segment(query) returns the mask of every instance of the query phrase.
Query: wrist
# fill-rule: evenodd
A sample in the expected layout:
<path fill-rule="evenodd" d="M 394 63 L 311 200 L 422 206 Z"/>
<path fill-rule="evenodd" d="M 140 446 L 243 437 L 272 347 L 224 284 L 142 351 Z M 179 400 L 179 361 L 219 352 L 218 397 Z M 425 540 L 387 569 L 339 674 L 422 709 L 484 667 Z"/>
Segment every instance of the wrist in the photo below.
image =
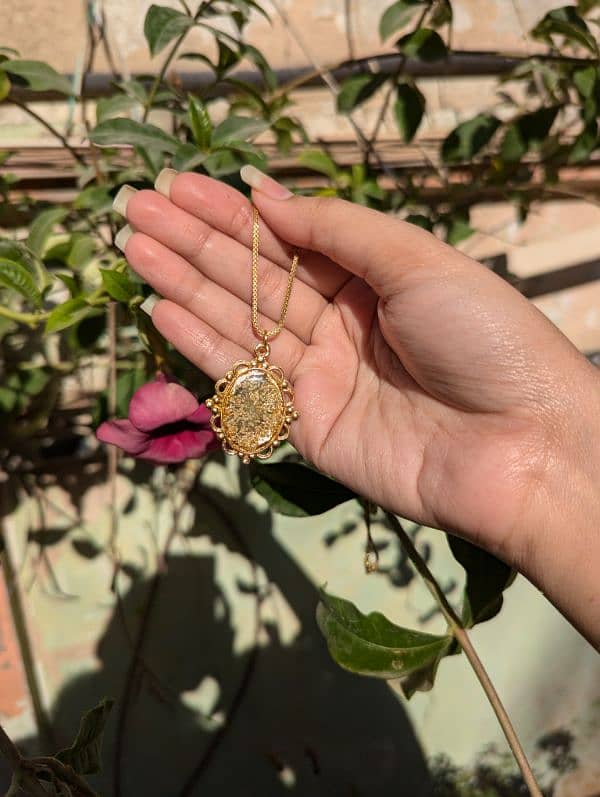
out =
<path fill-rule="evenodd" d="M 538 489 L 533 491 L 528 536 L 528 562 L 524 564 L 523 571 L 591 643 L 600 649 L 600 372 L 583 362 L 580 377 L 570 385 L 570 394 L 548 437 L 553 441 L 549 446 L 545 471 Z"/>

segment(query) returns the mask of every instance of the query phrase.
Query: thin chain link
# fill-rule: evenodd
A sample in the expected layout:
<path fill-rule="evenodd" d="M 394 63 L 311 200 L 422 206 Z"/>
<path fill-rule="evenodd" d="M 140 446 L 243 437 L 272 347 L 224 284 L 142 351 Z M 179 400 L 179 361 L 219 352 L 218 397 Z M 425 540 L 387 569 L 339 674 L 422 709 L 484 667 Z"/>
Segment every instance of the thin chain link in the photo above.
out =
<path fill-rule="evenodd" d="M 255 334 L 266 343 L 267 340 L 274 337 L 281 331 L 284 326 L 289 304 L 293 283 L 297 268 L 299 259 L 298 253 L 294 253 L 291 265 L 280 317 L 277 325 L 270 330 L 265 330 L 259 325 L 258 318 L 258 273 L 259 251 L 259 238 L 260 234 L 259 225 L 259 213 L 255 206 L 253 212 L 252 243 L 252 324 Z"/>

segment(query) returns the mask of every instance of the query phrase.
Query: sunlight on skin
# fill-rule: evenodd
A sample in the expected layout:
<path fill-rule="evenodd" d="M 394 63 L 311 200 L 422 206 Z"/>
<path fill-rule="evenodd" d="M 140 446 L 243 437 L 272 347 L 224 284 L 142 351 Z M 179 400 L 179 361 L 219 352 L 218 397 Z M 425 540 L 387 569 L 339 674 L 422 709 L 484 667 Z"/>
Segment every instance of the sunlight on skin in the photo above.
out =
<path fill-rule="evenodd" d="M 271 359 L 292 379 L 301 416 L 290 439 L 310 462 L 381 506 L 417 522 L 457 532 L 514 565 L 539 586 L 592 643 L 600 646 L 599 535 L 600 505 L 595 487 L 600 477 L 600 455 L 589 432 L 600 420 L 600 376 L 559 330 L 503 279 L 418 227 L 339 199 L 298 197 L 253 167 L 245 167 L 242 176 L 253 188 L 253 200 L 261 215 L 260 304 L 265 325 L 278 317 L 293 249 L 301 253 L 285 330 L 273 341 Z M 205 176 L 166 169 L 156 181 L 157 191 L 122 188 L 114 203 L 131 225 L 118 241 L 133 269 L 163 297 L 150 308 L 155 327 L 191 361 L 216 380 L 237 360 L 246 359 L 256 343 L 249 318 L 251 204 L 233 188 Z"/>

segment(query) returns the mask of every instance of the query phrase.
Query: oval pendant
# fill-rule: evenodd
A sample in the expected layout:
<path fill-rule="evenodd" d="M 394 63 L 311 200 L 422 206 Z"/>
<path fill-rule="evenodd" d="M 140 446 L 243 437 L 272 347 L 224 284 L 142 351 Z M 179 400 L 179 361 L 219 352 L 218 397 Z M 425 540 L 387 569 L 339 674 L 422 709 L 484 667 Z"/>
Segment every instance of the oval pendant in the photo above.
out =
<path fill-rule="evenodd" d="M 267 459 L 288 436 L 291 422 L 299 417 L 293 405 L 294 397 L 293 390 L 279 367 L 267 363 L 270 350 L 267 343 L 259 343 L 255 349 L 254 360 L 236 362 L 228 373 L 215 384 L 215 395 L 205 403 L 212 411 L 211 426 L 222 442 L 223 449 L 226 453 L 239 456 L 244 463 L 249 463 L 252 458 Z"/>

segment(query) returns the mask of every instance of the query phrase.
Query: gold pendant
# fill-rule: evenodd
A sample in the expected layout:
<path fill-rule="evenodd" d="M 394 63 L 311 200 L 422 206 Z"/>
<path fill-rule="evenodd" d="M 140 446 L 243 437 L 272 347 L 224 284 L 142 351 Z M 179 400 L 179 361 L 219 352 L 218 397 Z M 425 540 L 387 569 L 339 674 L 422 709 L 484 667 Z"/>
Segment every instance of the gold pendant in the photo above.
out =
<path fill-rule="evenodd" d="M 246 465 L 253 458 L 268 459 L 276 448 L 288 437 L 291 422 L 300 416 L 294 406 L 294 393 L 281 368 L 267 362 L 271 350 L 265 339 L 255 347 L 253 360 L 239 361 L 215 384 L 215 395 L 205 403 L 212 410 L 211 426 L 222 443 L 225 453 L 238 456 Z"/>

